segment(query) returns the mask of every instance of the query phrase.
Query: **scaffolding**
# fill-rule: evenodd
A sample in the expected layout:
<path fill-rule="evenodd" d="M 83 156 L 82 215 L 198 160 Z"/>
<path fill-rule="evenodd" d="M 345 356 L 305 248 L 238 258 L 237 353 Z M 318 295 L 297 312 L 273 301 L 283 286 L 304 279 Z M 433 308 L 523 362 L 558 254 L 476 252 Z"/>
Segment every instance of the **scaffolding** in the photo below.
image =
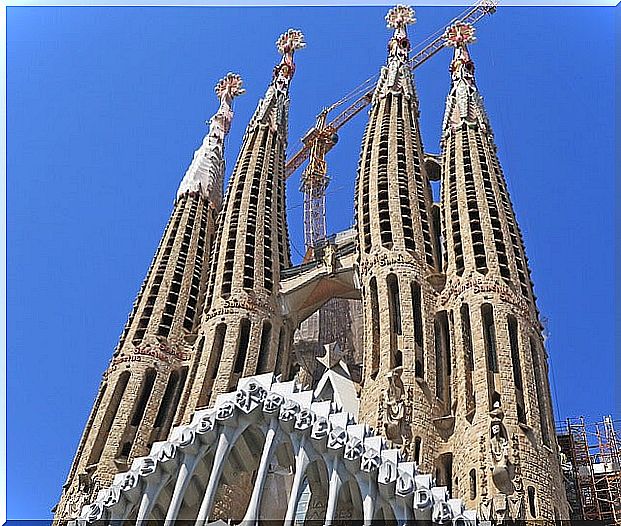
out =
<path fill-rule="evenodd" d="M 564 457 L 563 468 L 566 483 L 568 500 L 572 509 L 572 520 L 597 520 L 606 525 L 621 525 L 621 446 L 614 425 L 619 423 L 607 415 L 601 422 L 587 424 L 583 417 L 566 420 L 558 437 L 559 446 Z"/>

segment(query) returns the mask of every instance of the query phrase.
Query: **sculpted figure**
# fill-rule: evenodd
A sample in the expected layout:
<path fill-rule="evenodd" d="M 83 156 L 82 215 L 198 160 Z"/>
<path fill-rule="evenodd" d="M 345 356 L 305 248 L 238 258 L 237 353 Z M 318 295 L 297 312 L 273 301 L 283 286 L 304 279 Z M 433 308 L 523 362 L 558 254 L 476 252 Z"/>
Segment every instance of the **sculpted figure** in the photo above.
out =
<path fill-rule="evenodd" d="M 509 443 L 506 429 L 503 423 L 504 413 L 499 402 L 495 402 L 494 409 L 489 413 L 492 418 L 490 429 L 490 447 L 493 465 L 492 474 L 492 480 L 500 492 L 504 494 L 509 495 L 514 492 L 514 487 L 512 481 L 512 467 L 509 458 Z"/>
<path fill-rule="evenodd" d="M 384 405 L 383 409 L 384 417 L 384 431 L 387 438 L 398 444 L 402 444 L 405 450 L 411 441 L 411 432 L 409 426 L 409 401 L 407 400 L 406 391 L 401 377 L 402 371 L 402 367 L 397 367 L 387 374 L 389 385 L 384 394 Z"/>

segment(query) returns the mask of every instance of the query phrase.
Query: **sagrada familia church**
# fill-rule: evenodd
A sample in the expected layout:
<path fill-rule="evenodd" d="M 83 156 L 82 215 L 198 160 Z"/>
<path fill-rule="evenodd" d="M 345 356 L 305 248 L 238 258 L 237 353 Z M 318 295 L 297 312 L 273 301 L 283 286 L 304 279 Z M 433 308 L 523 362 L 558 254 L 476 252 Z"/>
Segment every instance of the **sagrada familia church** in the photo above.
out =
<path fill-rule="evenodd" d="M 451 47 L 450 84 L 442 126 L 441 155 L 432 158 L 424 151 L 419 124 L 419 104 L 410 64 L 407 26 L 415 21 L 410 7 L 396 6 L 385 17 L 392 32 L 386 60 L 373 90 L 358 163 L 353 229 L 331 236 L 298 266 L 291 265 L 285 202 L 285 171 L 290 87 L 295 71 L 294 54 L 305 46 L 302 32 L 290 29 L 276 41 L 281 57 L 249 123 L 225 192 L 224 143 L 232 122 L 233 99 L 244 92 L 240 76 L 229 73 L 215 86 L 220 105 L 179 187 L 172 214 L 101 385 L 55 511 L 57 524 L 138 524 L 158 519 L 168 526 L 180 519 L 201 526 L 217 521 L 253 524 L 268 520 L 286 524 L 370 523 L 374 521 L 468 525 L 533 520 L 555 521 L 569 518 L 553 415 L 546 352 L 525 250 L 468 48 L 474 37 L 473 26 L 459 22 L 445 31 L 445 44 Z M 441 180 L 440 202 L 432 198 L 431 180 Z"/>

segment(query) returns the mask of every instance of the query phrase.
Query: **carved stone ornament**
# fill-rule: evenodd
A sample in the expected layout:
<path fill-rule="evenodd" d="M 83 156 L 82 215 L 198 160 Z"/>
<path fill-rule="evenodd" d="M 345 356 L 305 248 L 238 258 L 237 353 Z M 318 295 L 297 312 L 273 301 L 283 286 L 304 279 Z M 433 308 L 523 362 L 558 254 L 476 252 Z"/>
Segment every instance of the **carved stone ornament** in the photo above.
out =
<path fill-rule="evenodd" d="M 88 522 L 93 522 L 98 521 L 102 519 L 104 510 L 103 506 L 99 503 L 95 502 L 87 507 L 83 515 L 84 519 Z"/>
<path fill-rule="evenodd" d="M 366 472 L 372 472 L 378 470 L 381 463 L 381 459 L 378 452 L 372 448 L 368 448 L 364 450 L 361 461 L 361 469 Z"/>
<path fill-rule="evenodd" d="M 362 441 L 358 438 L 352 435 L 346 443 L 344 453 L 344 458 L 348 460 L 355 460 L 361 457 L 363 453 L 364 449 Z"/>
<path fill-rule="evenodd" d="M 316 440 L 321 440 L 327 437 L 330 430 L 330 424 L 326 418 L 321 417 L 317 417 L 312 426 L 311 433 L 311 439 Z"/>
<path fill-rule="evenodd" d="M 301 409 L 298 404 L 292 400 L 287 399 L 281 407 L 280 412 L 279 419 L 284 422 L 292 421 L 295 419 L 297 414 Z"/>
<path fill-rule="evenodd" d="M 215 425 L 214 417 L 211 415 L 205 415 L 200 418 L 197 424 L 196 428 L 196 432 L 200 434 L 205 434 L 213 430 Z"/>
<path fill-rule="evenodd" d="M 137 472 L 141 476 L 147 476 L 155 472 L 156 468 L 156 461 L 151 457 L 143 457 L 140 461 Z"/>
<path fill-rule="evenodd" d="M 403 472 L 399 472 L 399 475 L 397 479 L 396 489 L 396 493 L 398 496 L 405 497 L 411 494 L 414 490 L 414 481 L 412 477 L 407 473 Z"/>
<path fill-rule="evenodd" d="M 176 444 L 179 448 L 184 449 L 188 447 L 193 444 L 196 436 L 195 430 L 189 427 L 184 427 L 178 434 L 175 441 Z"/>
<path fill-rule="evenodd" d="M 452 511 L 447 503 L 443 501 L 435 502 L 432 513 L 432 519 L 433 523 L 438 524 L 447 524 L 452 522 Z"/>
<path fill-rule="evenodd" d="M 175 458 L 176 454 L 176 450 L 177 448 L 175 444 L 170 442 L 165 442 L 158 451 L 157 456 L 157 462 L 167 462 Z"/>
<path fill-rule="evenodd" d="M 433 498 L 431 492 L 425 488 L 421 488 L 415 491 L 413 502 L 414 509 L 419 510 L 423 510 L 427 509 L 432 506 L 433 502 Z"/>
<path fill-rule="evenodd" d="M 385 18 L 388 28 L 396 29 L 399 28 L 414 24 L 416 21 L 414 9 L 412 7 L 404 5 L 397 5 L 389 10 Z"/>
<path fill-rule="evenodd" d="M 120 499 L 120 488 L 114 485 L 112 485 L 104 490 L 104 494 L 100 500 L 105 507 L 110 507 L 118 503 Z"/>
<path fill-rule="evenodd" d="M 280 409 L 284 402 L 284 397 L 278 393 L 270 392 L 266 397 L 263 402 L 263 412 L 272 415 L 278 414 L 280 411 Z"/>
<path fill-rule="evenodd" d="M 127 471 L 124 475 L 119 485 L 122 491 L 128 491 L 136 487 L 138 483 L 138 474 L 133 471 Z"/>
<path fill-rule="evenodd" d="M 295 429 L 299 431 L 305 431 L 311 428 L 314 422 L 315 418 L 315 414 L 307 409 L 303 409 L 295 415 Z"/>
<path fill-rule="evenodd" d="M 235 395 L 235 405 L 241 409 L 244 413 L 248 414 L 260 406 L 267 394 L 265 389 L 256 382 L 249 382 L 245 389 L 239 389 Z"/>
<path fill-rule="evenodd" d="M 344 447 L 348 440 L 348 434 L 346 430 L 340 427 L 336 427 L 331 430 L 328 436 L 327 445 L 328 449 L 336 450 L 340 449 Z"/>
<path fill-rule="evenodd" d="M 230 419 L 234 416 L 235 412 L 235 406 L 232 402 L 228 401 L 216 407 L 216 420 L 221 421 L 226 421 Z"/>
<path fill-rule="evenodd" d="M 515 490 L 512 480 L 514 472 L 513 466 L 509 459 L 509 443 L 506 429 L 503 423 L 504 413 L 498 402 L 490 413 L 492 419 L 490 425 L 490 435 L 489 439 L 492 462 L 492 481 L 499 492 L 510 496 Z"/>
<path fill-rule="evenodd" d="M 378 482 L 384 484 L 388 484 L 396 482 L 398 474 L 397 465 L 390 461 L 386 460 L 381 463 L 381 466 L 379 467 L 378 478 Z"/>

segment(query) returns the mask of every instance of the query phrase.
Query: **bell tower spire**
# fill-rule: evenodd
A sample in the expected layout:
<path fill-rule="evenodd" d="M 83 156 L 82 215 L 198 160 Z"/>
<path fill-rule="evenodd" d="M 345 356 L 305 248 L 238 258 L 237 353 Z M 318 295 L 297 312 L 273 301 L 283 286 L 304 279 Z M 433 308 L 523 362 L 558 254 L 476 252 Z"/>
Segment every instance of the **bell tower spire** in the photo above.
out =
<path fill-rule="evenodd" d="M 210 121 L 210 128 L 181 183 L 169 222 L 107 370 L 104 372 L 100 388 L 56 510 L 56 519 L 71 519 L 80 509 L 83 502 L 95 495 L 98 489 L 110 483 L 116 473 L 124 471 L 131 465 L 133 459 L 147 453 L 154 442 L 167 437 L 185 384 L 192 353 L 192 343 L 196 336 L 204 301 L 207 278 L 207 265 L 216 228 L 216 219 L 220 208 L 224 167 L 224 138 L 230 127 L 232 116 L 231 105 L 233 98 L 243 92 L 241 77 L 230 73 L 215 86 L 221 105 Z"/>
<path fill-rule="evenodd" d="M 285 372 L 291 328 L 285 326 L 277 298 L 280 273 L 290 265 L 289 246 L 286 219 L 284 177 L 284 162 L 286 149 L 290 83 L 295 72 L 294 53 L 305 46 L 303 34 L 297 30 L 291 29 L 279 37 L 276 44 L 282 58 L 273 71 L 272 78 L 247 127 L 240 152 L 226 194 L 213 255 L 208 291 L 198 340 L 196 373 L 186 392 L 189 401 L 181 409 L 187 420 L 198 407 L 206 407 L 216 395 L 230 390 L 241 376 L 271 371 Z"/>
<path fill-rule="evenodd" d="M 431 189 L 424 163 L 424 155 L 418 119 L 419 109 L 409 61 L 410 45 L 406 27 L 415 21 L 413 8 L 400 5 L 391 9 L 386 16 L 387 26 L 394 31 L 389 41 L 386 65 L 382 67 L 372 100 L 369 119 L 363 139 L 356 184 L 355 208 L 359 255 L 359 269 L 363 301 L 364 350 L 363 385 L 361 397 L 361 419 L 379 428 L 425 469 L 431 468 L 436 439 L 435 429 L 429 424 L 434 416 L 443 417 L 451 403 L 445 395 L 440 403 L 427 394 L 435 382 L 436 359 L 433 341 L 433 310 L 436 293 L 429 279 L 438 272 L 437 248 L 433 222 Z"/>
<path fill-rule="evenodd" d="M 444 238 L 446 245 L 446 285 L 439 299 L 439 305 L 453 322 L 453 342 L 452 357 L 456 390 L 455 431 L 449 442 L 452 449 L 452 477 L 469 484 L 460 484 L 457 496 L 466 499 L 470 506 L 478 506 L 480 519 L 500 522 L 539 519 L 552 519 L 565 515 L 566 505 L 554 430 L 554 420 L 547 374 L 547 358 L 522 239 L 497 155 L 490 124 L 474 76 L 475 68 L 467 46 L 475 41 L 474 29 L 470 24 L 456 23 L 445 32 L 446 43 L 454 48 L 450 67 L 451 85 L 446 104 L 442 136 L 442 210 Z M 472 444 L 478 444 L 479 458 L 473 455 Z M 540 472 L 530 466 L 547 466 Z"/>

